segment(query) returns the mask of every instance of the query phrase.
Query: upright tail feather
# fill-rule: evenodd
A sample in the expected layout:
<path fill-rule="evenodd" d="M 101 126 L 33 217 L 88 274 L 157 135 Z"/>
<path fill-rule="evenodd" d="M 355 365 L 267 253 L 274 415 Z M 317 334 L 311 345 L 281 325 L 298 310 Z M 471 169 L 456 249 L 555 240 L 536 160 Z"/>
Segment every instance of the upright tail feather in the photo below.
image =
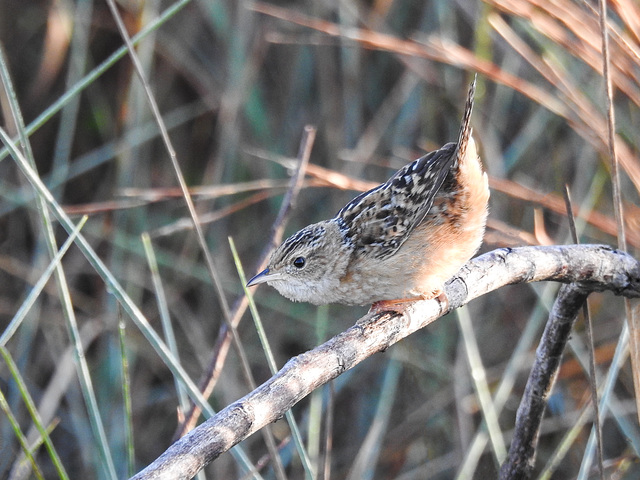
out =
<path fill-rule="evenodd" d="M 455 156 L 455 165 L 459 164 L 460 160 L 464 158 L 472 131 L 470 121 L 473 108 L 474 99 L 476 84 L 477 74 L 476 74 L 469 88 L 464 114 L 462 120 Z"/>

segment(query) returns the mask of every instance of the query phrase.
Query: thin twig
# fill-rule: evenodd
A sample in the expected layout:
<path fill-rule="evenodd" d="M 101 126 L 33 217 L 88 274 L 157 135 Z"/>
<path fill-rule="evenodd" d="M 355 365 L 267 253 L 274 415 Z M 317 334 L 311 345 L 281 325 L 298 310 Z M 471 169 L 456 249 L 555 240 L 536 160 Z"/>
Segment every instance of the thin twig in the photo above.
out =
<path fill-rule="evenodd" d="M 205 239 L 201 224 L 185 180 L 173 146 L 158 106 L 147 79 L 142 65 L 135 51 L 132 43 L 114 0 L 106 0 L 121 36 L 126 44 L 128 52 L 145 92 L 154 117 L 157 123 L 166 149 L 168 153 L 177 179 L 187 206 L 196 234 L 200 248 L 205 258 L 206 265 L 220 303 L 224 319 L 239 357 L 243 372 L 248 385 L 253 389 L 256 384 L 246 354 L 232 322 L 229 306 L 223 290 L 221 282 Z M 271 429 L 267 428 L 263 433 L 266 444 L 274 460 L 274 466 L 277 478 L 281 480 L 287 479 L 280 457 L 277 452 L 275 440 Z"/>
<path fill-rule="evenodd" d="M 257 266 L 256 271 L 260 271 L 266 266 L 271 250 L 281 239 L 286 224 L 288 213 L 291 209 L 301 188 L 315 138 L 316 129 L 307 125 L 300 145 L 298 163 L 294 174 L 291 179 L 289 188 L 284 198 L 278 215 L 272 227 L 272 238 L 267 247 L 263 252 Z M 222 325 L 214 347 L 213 353 L 207 369 L 200 379 L 199 386 L 205 398 L 209 397 L 218 379 L 228 352 L 230 335 L 226 325 Z M 194 405 L 174 435 L 174 439 L 181 437 L 194 427 L 200 414 L 200 409 Z M 243 296 L 236 301 L 233 307 L 231 322 L 234 326 L 238 324 L 248 305 L 247 297 Z"/>
<path fill-rule="evenodd" d="M 584 319 L 587 325 L 587 333 L 589 349 L 589 366 L 590 384 L 594 415 L 594 427 L 596 434 L 596 447 L 598 459 L 598 466 L 601 480 L 604 480 L 604 472 L 602 446 L 603 446 L 599 404 L 598 397 L 597 381 L 595 359 L 595 349 L 593 337 L 593 330 L 592 319 L 590 313 L 589 301 L 587 298 L 582 307 Z M 565 184 L 565 189 L 563 190 L 570 230 L 574 244 L 579 243 L 570 194 L 569 186 Z"/>
<path fill-rule="evenodd" d="M 194 226 L 199 244 L 205 258 L 206 264 L 220 302 L 225 320 L 229 323 L 230 316 L 228 303 L 224 295 L 221 283 L 205 240 L 201 225 L 194 204 L 177 159 L 177 155 L 170 138 L 158 106 L 138 57 L 125 27 L 114 0 L 106 0 L 122 38 L 127 46 L 127 50 L 140 80 L 142 84 L 154 117 L 160 130 L 161 137 L 168 153 Z M 232 335 L 236 340 L 240 357 L 246 365 L 245 370 L 249 369 L 244 352 L 237 338 L 236 332 L 232 328 Z"/>
<path fill-rule="evenodd" d="M 625 228 L 623 220 L 623 210 L 620 183 L 619 165 L 616 151 L 615 136 L 615 115 L 613 103 L 613 95 L 611 78 L 610 73 L 610 65 L 606 0 L 599 0 L 600 14 L 600 23 L 602 39 L 602 50 L 603 72 L 605 87 L 607 114 L 608 140 L 609 153 L 611 162 L 611 171 L 614 202 L 614 211 L 616 219 L 618 231 L 618 242 L 619 248 L 626 252 L 627 247 Z"/>
<path fill-rule="evenodd" d="M 263 265 L 266 266 L 267 257 L 276 246 L 280 243 L 286 224 L 288 216 L 294 206 L 302 186 L 314 141 L 315 141 L 316 131 L 315 127 L 308 125 L 304 128 L 304 133 L 298 154 L 298 164 L 292 177 L 290 187 L 285 195 L 280 209 L 272 228 L 272 236 L 270 244 L 263 253 L 262 264 L 258 267 L 258 271 Z"/>
<path fill-rule="evenodd" d="M 618 245 L 621 250 L 627 251 L 627 245 L 620 182 L 619 164 L 616 150 L 615 135 L 615 115 L 613 103 L 613 94 L 610 70 L 609 38 L 607 20 L 607 7 L 606 0 L 599 0 L 600 25 L 602 41 L 602 50 L 603 72 L 605 83 L 609 155 L 611 160 L 611 169 L 614 211 L 618 230 Z M 633 309 L 629 300 L 625 300 L 625 312 L 630 335 L 630 355 L 638 419 L 640 420 L 640 330 L 638 309 Z"/>
<path fill-rule="evenodd" d="M 335 386 L 334 382 L 330 382 L 325 417 L 325 427 L 324 431 L 325 439 L 325 443 L 323 455 L 323 464 L 321 480 L 330 480 L 331 474 L 331 464 L 333 440 L 333 426 L 335 397 Z"/>

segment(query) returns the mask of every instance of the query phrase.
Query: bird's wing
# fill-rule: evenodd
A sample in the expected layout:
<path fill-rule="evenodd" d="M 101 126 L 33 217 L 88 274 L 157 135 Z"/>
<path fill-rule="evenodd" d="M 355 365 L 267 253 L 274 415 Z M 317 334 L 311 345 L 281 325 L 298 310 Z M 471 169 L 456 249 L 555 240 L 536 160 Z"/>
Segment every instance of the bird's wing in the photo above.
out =
<path fill-rule="evenodd" d="M 393 255 L 407 239 L 411 232 L 424 218 L 432 206 L 435 196 L 442 185 L 454 162 L 457 144 L 450 143 L 437 150 L 429 153 L 399 170 L 386 182 L 375 188 L 356 197 L 338 212 L 336 217 L 343 228 L 346 240 L 352 243 L 356 251 L 381 259 Z"/>
<path fill-rule="evenodd" d="M 475 76 L 469 90 L 457 143 L 449 143 L 437 150 L 429 153 L 399 170 L 385 183 L 356 197 L 338 212 L 336 219 L 343 229 L 346 241 L 351 242 L 355 251 L 378 258 L 385 258 L 394 254 L 402 245 L 415 227 L 421 223 L 431 208 L 435 198 L 449 172 L 457 167 L 465 154 L 471 133 L 470 120 L 474 98 L 476 81 Z"/>

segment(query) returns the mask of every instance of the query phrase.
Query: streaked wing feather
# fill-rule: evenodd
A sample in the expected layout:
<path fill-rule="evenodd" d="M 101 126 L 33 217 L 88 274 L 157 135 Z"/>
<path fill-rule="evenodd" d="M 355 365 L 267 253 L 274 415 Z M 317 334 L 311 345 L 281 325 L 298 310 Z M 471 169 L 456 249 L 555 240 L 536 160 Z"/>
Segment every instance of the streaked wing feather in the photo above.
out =
<path fill-rule="evenodd" d="M 420 224 L 432 206 L 435 197 L 450 170 L 455 159 L 456 143 L 450 143 L 437 150 L 429 153 L 399 170 L 386 182 L 375 188 L 358 196 L 340 210 L 337 216 L 346 230 L 345 238 L 353 243 L 355 249 L 363 254 L 381 259 L 393 255 L 402 245 L 416 226 Z"/>
<path fill-rule="evenodd" d="M 356 197 L 338 212 L 336 218 L 344 230 L 345 239 L 353 244 L 354 249 L 364 255 L 381 259 L 394 255 L 406 240 L 414 228 L 422 222 L 432 206 L 435 198 L 449 172 L 456 169 L 465 155 L 471 132 L 470 120 L 472 111 L 476 82 L 475 76 L 469 89 L 457 144 L 449 143 L 437 150 L 429 153 L 398 171 L 386 182 L 375 188 Z"/>

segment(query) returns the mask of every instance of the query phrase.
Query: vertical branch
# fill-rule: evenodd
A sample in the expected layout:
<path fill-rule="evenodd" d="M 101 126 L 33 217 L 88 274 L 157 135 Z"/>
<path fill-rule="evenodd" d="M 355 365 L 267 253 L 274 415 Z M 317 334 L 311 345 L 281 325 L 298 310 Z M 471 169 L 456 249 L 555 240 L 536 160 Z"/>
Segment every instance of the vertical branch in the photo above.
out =
<path fill-rule="evenodd" d="M 588 295 L 584 289 L 575 284 L 567 284 L 560 288 L 556 301 L 549 315 L 549 319 L 536 352 L 536 358 L 529 377 L 521 403 L 518 409 L 514 434 L 507 459 L 500 469 L 499 480 L 524 480 L 530 478 L 534 465 L 536 448 L 543 414 L 560 366 L 561 358 L 577 315 Z"/>

